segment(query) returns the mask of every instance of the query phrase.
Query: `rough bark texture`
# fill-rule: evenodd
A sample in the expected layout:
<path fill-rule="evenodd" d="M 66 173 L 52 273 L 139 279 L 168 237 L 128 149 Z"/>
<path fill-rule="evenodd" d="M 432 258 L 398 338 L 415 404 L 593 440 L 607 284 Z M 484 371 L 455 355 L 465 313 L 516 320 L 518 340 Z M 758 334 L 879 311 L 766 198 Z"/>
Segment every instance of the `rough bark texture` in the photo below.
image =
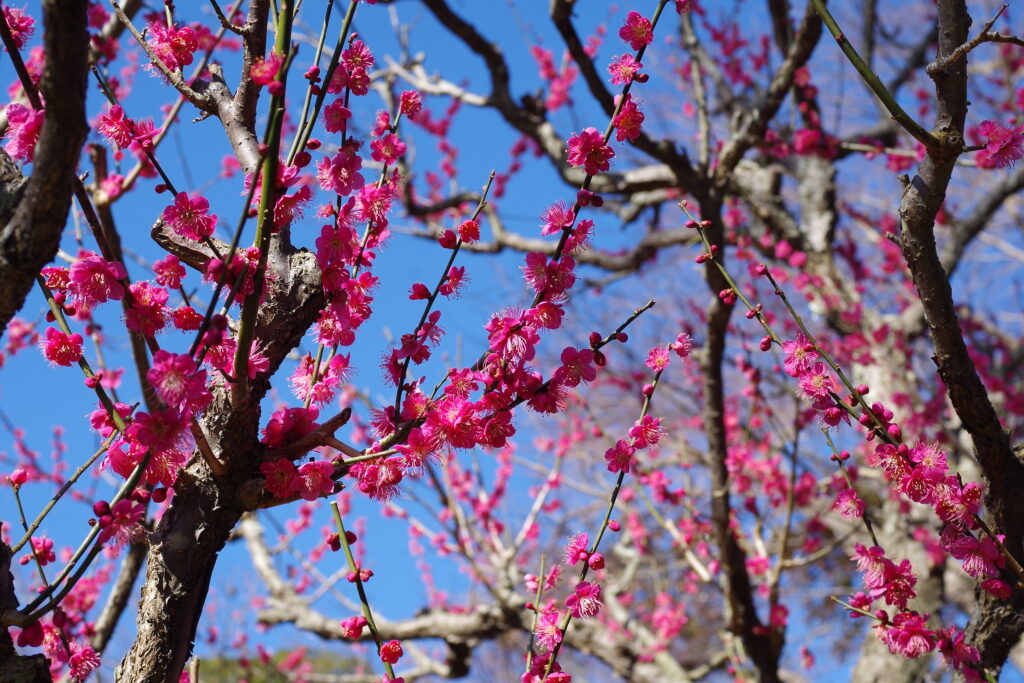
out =
<path fill-rule="evenodd" d="M 117 669 L 117 680 L 135 683 L 176 682 L 192 651 L 194 637 L 218 555 L 243 513 L 256 507 L 262 493 L 258 470 L 264 447 L 257 441 L 261 400 L 269 388 L 269 379 L 312 324 L 324 302 L 315 258 L 307 251 L 292 252 L 283 245 L 276 246 L 269 265 L 277 277 L 260 311 L 257 338 L 267 341 L 263 351 L 271 362 L 269 371 L 252 382 L 244 405 L 231 406 L 230 389 L 220 388 L 201 422 L 216 455 L 229 471 L 222 479 L 215 478 L 202 458 L 195 456 L 179 475 L 173 500 L 151 537 L 146 576 L 139 605 L 136 641 Z M 191 256 L 184 246 L 177 250 L 171 237 L 167 242 L 183 260 Z"/>
<path fill-rule="evenodd" d="M 929 68 L 937 93 L 937 121 L 935 131 L 943 145 L 930 151 L 916 175 L 907 185 L 899 208 L 902 221 L 902 249 L 922 304 L 925 321 L 934 343 L 934 361 L 948 391 L 951 402 L 966 431 L 971 435 L 986 485 L 986 515 L 995 532 L 1006 536 L 1005 545 L 1016 558 L 1024 557 L 1021 544 L 1024 531 L 1024 466 L 1014 455 L 1007 436 L 967 350 L 954 307 L 952 289 L 935 244 L 934 224 L 964 139 L 963 132 L 967 109 L 967 57 L 951 63 L 944 59 L 967 40 L 971 21 L 963 0 L 942 0 L 939 4 L 939 47 L 936 62 L 942 68 Z M 967 633 L 969 642 L 980 650 L 982 667 L 997 676 L 1011 649 L 1024 631 L 1024 594 L 1018 589 L 1008 602 L 979 593 L 978 604 Z"/>
<path fill-rule="evenodd" d="M 87 132 L 85 111 L 88 41 L 85 4 L 76 0 L 47 0 L 43 5 L 45 68 L 39 88 L 47 111 L 36 149 L 32 174 L 21 189 L 16 170 L 5 164 L 0 176 L 3 194 L 20 194 L 20 200 L 0 232 L 0 333 L 22 305 L 40 270 L 56 253 L 71 202 L 72 180 Z"/>

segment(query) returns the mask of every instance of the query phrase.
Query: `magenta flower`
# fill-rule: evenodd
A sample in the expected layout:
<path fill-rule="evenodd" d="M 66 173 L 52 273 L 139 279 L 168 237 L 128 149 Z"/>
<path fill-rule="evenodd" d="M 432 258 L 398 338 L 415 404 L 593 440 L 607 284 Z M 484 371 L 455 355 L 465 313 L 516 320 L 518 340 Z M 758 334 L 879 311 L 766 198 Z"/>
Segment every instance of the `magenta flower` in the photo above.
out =
<path fill-rule="evenodd" d="M 298 468 L 295 489 L 299 496 L 306 500 L 312 501 L 322 496 L 331 494 L 334 489 L 334 482 L 332 478 L 334 471 L 334 465 L 327 461 L 320 460 L 306 463 Z"/>
<path fill-rule="evenodd" d="M 985 120 L 978 127 L 978 133 L 988 139 L 984 149 L 978 152 L 976 159 L 979 166 L 983 168 L 990 168 L 1011 167 L 1024 156 L 1024 135 L 1020 127 L 1009 128 L 1001 126 L 993 121 Z"/>
<path fill-rule="evenodd" d="M 320 426 L 315 422 L 320 412 L 314 405 L 308 408 L 283 408 L 273 413 L 267 425 L 264 429 L 262 441 L 273 448 L 282 447 L 300 439 L 314 431 Z"/>
<path fill-rule="evenodd" d="M 352 116 L 351 111 L 344 106 L 343 99 L 339 98 L 324 107 L 323 112 L 324 126 L 327 132 L 334 133 L 341 132 L 347 129 L 347 122 Z"/>
<path fill-rule="evenodd" d="M 88 310 L 101 303 L 111 300 L 122 300 L 124 293 L 124 289 L 119 280 L 126 278 L 127 274 L 122 264 L 117 262 L 110 262 L 91 252 L 83 252 L 80 258 L 69 268 L 69 290 L 75 297 L 76 305 Z"/>
<path fill-rule="evenodd" d="M 99 116 L 97 124 L 98 131 L 114 144 L 123 149 L 129 148 L 134 138 L 134 125 L 132 120 L 126 116 L 121 105 L 115 105 Z"/>
<path fill-rule="evenodd" d="M 82 359 L 82 347 L 83 339 L 81 335 L 76 333 L 66 334 L 56 328 L 50 327 L 46 331 L 44 340 L 41 344 L 44 356 L 51 364 L 68 367 Z"/>
<path fill-rule="evenodd" d="M 296 469 L 293 463 L 286 458 L 279 458 L 273 461 L 265 462 L 260 465 L 260 472 L 264 475 L 266 482 L 266 489 L 277 498 L 287 498 L 292 495 L 298 482 L 296 476 Z"/>
<path fill-rule="evenodd" d="M 217 218 L 215 214 L 209 214 L 209 201 L 200 196 L 190 198 L 187 193 L 181 192 L 175 196 L 173 204 L 165 208 L 162 215 L 163 220 L 177 234 L 188 239 L 200 241 L 213 234 Z"/>
<path fill-rule="evenodd" d="M 125 312 L 125 322 L 128 329 L 147 337 L 152 336 L 165 327 L 168 314 L 166 303 L 168 299 L 168 293 L 166 289 L 154 286 L 146 281 L 134 283 L 130 286 L 132 297 L 132 307 Z"/>
<path fill-rule="evenodd" d="M 2 6 L 2 10 L 16 47 L 20 49 L 24 47 L 34 33 L 35 19 L 26 13 L 24 9 L 18 9 L 6 6 Z"/>
<path fill-rule="evenodd" d="M 197 368 L 194 358 L 186 354 L 174 354 L 162 349 L 153 354 L 152 366 L 147 373 L 147 377 L 161 398 L 167 405 L 180 411 L 182 415 L 189 415 L 202 411 L 212 402 L 212 395 L 206 387 L 207 370 Z"/>
<path fill-rule="evenodd" d="M 601 599 L 602 594 L 601 587 L 596 583 L 581 581 L 576 585 L 575 592 L 566 599 L 565 604 L 574 618 L 588 618 L 597 615 L 603 606 Z"/>
<path fill-rule="evenodd" d="M 6 112 L 8 121 L 7 142 L 4 147 L 10 156 L 28 162 L 33 160 L 35 147 L 42 129 L 44 117 L 44 111 L 31 109 L 20 104 L 15 103 L 7 105 Z"/>
<path fill-rule="evenodd" d="M 629 11 L 625 22 L 618 34 L 625 42 L 629 43 L 633 50 L 638 50 L 649 44 L 653 41 L 653 28 L 649 19 L 635 11 Z"/>
<path fill-rule="evenodd" d="M 534 632 L 536 636 L 536 642 L 544 650 L 550 651 L 562 641 L 563 635 L 558 625 L 558 611 L 551 610 L 542 612 L 538 619 Z"/>
<path fill-rule="evenodd" d="M 901 655 L 908 658 L 916 658 L 935 649 L 937 640 L 935 633 L 926 627 L 927 615 L 923 617 L 916 612 L 900 612 L 893 616 L 892 623 L 881 626 L 878 631 L 879 638 L 889 649 L 891 653 Z"/>
<path fill-rule="evenodd" d="M 588 175 L 593 175 L 610 169 L 610 161 L 614 156 L 614 151 L 605 143 L 602 134 L 591 126 L 569 139 L 568 145 L 568 163 L 573 166 L 582 166 Z"/>
<path fill-rule="evenodd" d="M 554 379 L 565 386 L 573 387 L 578 386 L 581 382 L 586 383 L 592 381 L 596 378 L 596 369 L 593 365 L 594 361 L 594 352 L 588 348 L 578 350 L 572 347 L 567 347 L 562 351 L 560 359 L 562 364 L 554 373 Z"/>
<path fill-rule="evenodd" d="M 626 54 L 615 58 L 608 67 L 608 71 L 611 76 L 611 83 L 614 85 L 625 85 L 633 81 L 642 67 L 642 63 L 635 60 L 633 54 Z"/>
<path fill-rule="evenodd" d="M 619 112 L 612 121 L 613 125 L 616 130 L 616 140 L 620 142 L 626 140 L 634 140 L 640 135 L 642 125 L 645 119 L 644 115 L 639 109 L 631 94 L 627 94 L 626 98 Z"/>
<path fill-rule="evenodd" d="M 564 548 L 564 558 L 566 565 L 573 566 L 581 561 L 585 561 L 589 553 L 588 548 L 589 541 L 587 533 L 577 533 L 571 537 L 569 541 Z"/>

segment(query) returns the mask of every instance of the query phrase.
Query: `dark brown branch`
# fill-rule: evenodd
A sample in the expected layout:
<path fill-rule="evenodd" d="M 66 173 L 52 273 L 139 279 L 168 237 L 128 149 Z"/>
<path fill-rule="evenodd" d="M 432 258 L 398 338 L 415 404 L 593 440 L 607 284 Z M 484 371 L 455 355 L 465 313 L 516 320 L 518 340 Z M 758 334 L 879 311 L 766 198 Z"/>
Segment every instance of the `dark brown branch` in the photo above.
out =
<path fill-rule="evenodd" d="M 907 183 L 900 206 L 902 249 L 923 307 L 925 321 L 932 337 L 935 352 L 933 357 L 954 409 L 974 443 L 975 454 L 987 484 L 985 498 L 987 518 L 997 533 L 1006 534 L 1005 547 L 1018 559 L 1024 556 L 1021 542 L 1024 532 L 1024 466 L 1013 454 L 1010 443 L 969 354 L 956 314 L 950 281 L 937 252 L 934 234 L 935 217 L 941 206 L 957 157 L 962 149 L 964 124 L 967 111 L 967 59 L 948 59 L 967 39 L 970 18 L 963 0 L 939 0 L 939 48 L 935 63 L 941 66 L 930 70 L 937 94 L 937 120 L 935 130 L 942 146 L 929 151 L 916 176 Z M 978 607 L 968 629 L 968 641 L 981 652 L 981 666 L 997 677 L 1011 648 L 1024 630 L 1024 595 L 1017 589 L 1009 601 L 998 600 L 983 592 L 979 597 Z"/>
<path fill-rule="evenodd" d="M 85 108 L 87 73 L 88 38 L 84 3 L 67 0 L 46 0 L 43 4 L 45 70 L 40 84 L 41 94 L 47 105 L 43 127 L 36 147 L 33 170 L 13 215 L 0 232 L 0 332 L 4 329 L 11 318 L 22 305 L 41 268 L 55 256 L 71 202 L 72 181 L 87 131 Z M 16 186 L 18 180 L 9 166 L 0 181 L 8 187 Z M 7 47 L 12 56 L 18 54 L 13 44 Z"/>

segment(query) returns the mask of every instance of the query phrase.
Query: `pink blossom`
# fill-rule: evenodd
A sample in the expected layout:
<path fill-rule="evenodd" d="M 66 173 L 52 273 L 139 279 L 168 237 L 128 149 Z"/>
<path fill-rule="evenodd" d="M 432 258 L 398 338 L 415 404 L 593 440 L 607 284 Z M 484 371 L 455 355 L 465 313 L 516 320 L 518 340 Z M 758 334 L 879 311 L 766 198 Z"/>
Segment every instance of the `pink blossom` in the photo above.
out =
<path fill-rule="evenodd" d="M 75 296 L 76 305 L 87 310 L 109 300 L 122 300 L 125 289 L 119 281 L 127 277 L 127 273 L 121 263 L 107 261 L 95 253 L 83 251 L 79 259 L 70 266 L 68 290 Z"/>
<path fill-rule="evenodd" d="M 581 581 L 576 585 L 574 593 L 565 600 L 565 604 L 574 618 L 589 618 L 596 615 L 604 605 L 601 601 L 602 593 L 601 587 L 596 583 Z"/>
<path fill-rule="evenodd" d="M 158 59 L 171 71 L 178 70 L 191 64 L 193 60 L 193 54 L 198 48 L 195 32 L 189 27 L 168 27 L 163 21 L 157 20 L 149 22 L 149 29 L 147 33 L 147 42 Z"/>
<path fill-rule="evenodd" d="M 542 227 L 541 234 L 546 236 L 558 233 L 562 231 L 573 224 L 575 216 L 571 208 L 561 201 L 557 201 L 546 209 L 541 215 L 542 222 L 541 227 Z"/>
<path fill-rule="evenodd" d="M 198 196 L 190 198 L 187 193 L 181 192 L 175 196 L 173 204 L 165 208 L 162 215 L 163 220 L 177 234 L 188 239 L 200 241 L 212 235 L 215 229 L 217 218 L 216 214 L 209 214 L 209 202 L 204 197 Z"/>
<path fill-rule="evenodd" d="M 291 496 L 299 482 L 296 477 L 296 469 L 293 463 L 286 458 L 279 458 L 272 461 L 262 463 L 259 468 L 266 481 L 266 489 L 277 498 L 287 498 Z"/>
<path fill-rule="evenodd" d="M 361 616 L 353 616 L 342 621 L 341 625 L 344 637 L 353 640 L 358 639 L 362 634 L 364 628 L 368 623 L 365 617 Z"/>
<path fill-rule="evenodd" d="M 558 625 L 558 612 L 552 609 L 544 611 L 539 616 L 534 632 L 536 636 L 536 642 L 544 650 L 550 651 L 561 642 L 563 635 L 561 630 Z"/>
<path fill-rule="evenodd" d="M 685 358 L 689 356 L 692 350 L 692 340 L 688 334 L 684 333 L 680 333 L 677 337 L 676 341 L 672 343 L 672 350 L 681 358 Z"/>
<path fill-rule="evenodd" d="M 316 407 L 312 406 L 308 408 L 283 408 L 273 413 L 267 425 L 264 429 L 262 441 L 273 448 L 279 448 L 298 440 L 314 431 L 320 426 L 315 421 L 319 415 L 319 411 Z"/>
<path fill-rule="evenodd" d="M 83 339 L 81 335 L 76 333 L 66 334 L 56 328 L 50 327 L 46 330 L 45 339 L 41 344 L 44 357 L 52 364 L 68 367 L 82 359 L 82 347 Z"/>
<path fill-rule="evenodd" d="M 172 254 L 169 254 L 164 258 L 153 263 L 153 267 L 156 277 L 156 283 L 167 288 L 176 289 L 181 286 L 181 282 L 186 274 L 185 268 L 180 263 L 178 257 Z"/>
<path fill-rule="evenodd" d="M 33 161 L 35 147 L 42 129 L 44 118 L 44 110 L 34 110 L 17 103 L 12 103 L 5 108 L 8 121 L 8 129 L 6 135 L 7 141 L 4 148 L 11 157 L 29 162 Z"/>
<path fill-rule="evenodd" d="M 368 464 L 358 463 L 351 468 L 350 474 L 358 479 L 357 488 L 372 499 L 383 503 L 399 493 L 399 485 L 404 476 L 399 460 L 394 458 L 389 459 Z"/>
<path fill-rule="evenodd" d="M 807 398 L 813 400 L 829 399 L 835 388 L 833 380 L 825 364 L 818 361 L 802 373 L 798 379 L 799 390 Z"/>
<path fill-rule="evenodd" d="M 571 537 L 563 550 L 565 563 L 570 566 L 576 565 L 579 561 L 585 561 L 589 553 L 588 548 L 589 540 L 587 534 L 582 532 L 576 534 Z"/>
<path fill-rule="evenodd" d="M 407 147 L 405 143 L 401 141 L 397 134 L 389 133 L 383 137 L 370 142 L 371 151 L 371 156 L 375 161 L 389 165 L 397 163 L 398 159 L 405 155 Z"/>
<path fill-rule="evenodd" d="M 1011 167 L 1024 156 L 1024 133 L 1020 127 L 1007 128 L 987 119 L 978 126 L 978 133 L 988 139 L 984 149 L 979 151 L 976 157 L 979 167 L 986 168 Z"/>
<path fill-rule="evenodd" d="M 168 292 L 161 287 L 156 287 L 147 282 L 136 282 L 129 287 L 132 296 L 131 307 L 125 312 L 125 322 L 128 329 L 147 337 L 153 336 L 166 325 Z"/>
<path fill-rule="evenodd" d="M 621 39 L 629 44 L 633 50 L 639 50 L 643 47 L 653 42 L 653 29 L 650 20 L 635 11 L 629 11 L 625 22 L 618 34 Z"/>
<path fill-rule="evenodd" d="M 380 653 L 381 659 L 384 663 L 395 664 L 404 654 L 400 643 L 396 640 L 392 640 L 381 645 Z"/>
<path fill-rule="evenodd" d="M 612 121 L 613 125 L 616 130 L 616 140 L 620 142 L 626 140 L 635 140 L 641 134 L 641 128 L 645 118 L 644 114 L 638 108 L 636 102 L 630 94 L 627 94 L 625 100 L 619 112 Z"/>
<path fill-rule="evenodd" d="M 326 106 L 323 110 L 324 128 L 331 133 L 335 133 L 345 131 L 347 127 L 347 121 L 351 118 L 352 114 L 350 110 L 344 106 L 343 99 L 339 98 Z"/>
<path fill-rule="evenodd" d="M 334 489 L 334 482 L 332 478 L 334 471 L 334 465 L 327 461 L 320 460 L 304 464 L 298 468 L 298 475 L 297 484 L 295 488 L 297 492 L 303 499 L 312 501 L 322 496 L 331 494 Z"/>
<path fill-rule="evenodd" d="M 660 419 L 649 415 L 645 415 L 641 419 L 637 420 L 633 427 L 629 430 L 629 435 L 632 440 L 632 444 L 635 448 L 644 449 L 657 444 L 663 432 L 660 423 Z"/>
<path fill-rule="evenodd" d="M 101 519 L 99 524 L 102 528 L 99 539 L 102 544 L 113 538 L 116 545 L 120 546 L 137 538 L 142 528 L 139 523 L 145 517 L 145 507 L 141 504 L 128 497 L 119 501 L 110 507 L 109 520 Z"/>
<path fill-rule="evenodd" d="M 570 138 L 568 144 L 568 163 L 573 166 L 582 166 L 588 175 L 594 175 L 600 172 L 608 171 L 610 167 L 610 161 L 614 156 L 614 151 L 605 143 L 602 134 L 593 127 L 588 127 L 578 134 Z"/>
<path fill-rule="evenodd" d="M 985 578 L 998 576 L 1000 570 L 1005 564 L 1005 559 L 994 542 L 986 537 L 980 539 L 970 535 L 956 534 L 955 540 L 950 543 L 944 545 L 953 557 L 962 562 L 962 567 L 967 574 L 977 578 Z"/>
<path fill-rule="evenodd" d="M 819 356 L 814 346 L 807 337 L 798 332 L 796 339 L 784 341 L 782 345 L 783 352 L 787 354 L 784 364 L 785 372 L 793 377 L 798 377 L 809 369 L 814 361 Z"/>
<path fill-rule="evenodd" d="M 663 372 L 670 364 L 669 350 L 665 347 L 654 347 L 649 351 L 645 360 L 645 365 L 655 373 Z"/>
<path fill-rule="evenodd" d="M 966 644 L 963 632 L 953 625 L 946 629 L 939 631 L 936 635 L 938 639 L 937 645 L 947 666 L 956 671 L 963 671 L 966 665 L 977 663 L 980 659 L 980 655 L 977 649 Z"/>
<path fill-rule="evenodd" d="M 112 105 L 110 109 L 99 116 L 97 127 L 98 131 L 114 144 L 123 149 L 129 148 L 134 138 L 134 125 L 132 120 L 126 116 L 121 105 Z"/>
<path fill-rule="evenodd" d="M 18 49 L 23 48 L 34 33 L 35 19 L 22 9 L 18 9 L 7 6 L 3 6 L 2 10 L 14 42 Z"/>
<path fill-rule="evenodd" d="M 274 52 L 266 59 L 261 58 L 257 59 L 250 67 L 250 77 L 254 83 L 263 86 L 270 84 L 276 77 L 279 70 L 284 61 L 283 55 Z"/>
<path fill-rule="evenodd" d="M 893 616 L 891 624 L 886 624 L 879 627 L 878 634 L 879 638 L 889 649 L 891 653 L 901 655 L 908 658 L 916 658 L 935 649 L 936 645 L 936 634 L 926 627 L 927 616 L 923 617 L 916 612 L 900 612 Z"/>
<path fill-rule="evenodd" d="M 406 90 L 401 93 L 400 100 L 400 110 L 405 117 L 413 118 L 419 114 L 423 106 L 421 93 L 414 90 Z"/>
<path fill-rule="evenodd" d="M 85 681 L 93 671 L 97 669 L 100 665 L 100 659 L 91 646 L 83 647 L 73 646 L 72 651 L 73 653 L 68 661 L 69 671 L 71 678 L 79 681 Z"/>
<path fill-rule="evenodd" d="M 560 357 L 562 365 L 554 372 L 554 378 L 560 383 L 566 386 L 572 387 L 592 381 L 596 378 L 596 369 L 593 365 L 594 359 L 594 352 L 590 349 L 576 349 L 572 347 L 566 347 L 562 352 Z"/>
<path fill-rule="evenodd" d="M 194 358 L 186 354 L 174 354 L 162 349 L 153 354 L 152 366 L 147 373 L 147 377 L 161 398 L 168 406 L 178 409 L 184 416 L 202 411 L 212 402 L 212 395 L 206 387 L 206 370 L 197 368 Z"/>
<path fill-rule="evenodd" d="M 629 473 L 632 456 L 635 452 L 634 448 L 624 440 L 616 440 L 616 444 L 605 452 L 604 457 L 607 463 L 608 470 L 613 473 L 622 472 Z"/>
<path fill-rule="evenodd" d="M 846 488 L 840 491 L 832 505 L 832 509 L 838 511 L 840 515 L 846 518 L 858 518 L 862 517 L 866 506 L 865 502 L 858 497 L 855 490 L 851 488 Z"/>
<path fill-rule="evenodd" d="M 468 284 L 470 280 L 466 273 L 465 267 L 459 266 L 452 266 L 449 271 L 445 280 L 439 288 L 439 293 L 444 296 L 450 298 L 458 298 L 461 288 Z"/>
<path fill-rule="evenodd" d="M 632 82 L 643 65 L 639 62 L 635 60 L 633 54 L 624 54 L 624 55 L 614 58 L 608 68 L 611 78 L 612 85 L 625 85 Z"/>

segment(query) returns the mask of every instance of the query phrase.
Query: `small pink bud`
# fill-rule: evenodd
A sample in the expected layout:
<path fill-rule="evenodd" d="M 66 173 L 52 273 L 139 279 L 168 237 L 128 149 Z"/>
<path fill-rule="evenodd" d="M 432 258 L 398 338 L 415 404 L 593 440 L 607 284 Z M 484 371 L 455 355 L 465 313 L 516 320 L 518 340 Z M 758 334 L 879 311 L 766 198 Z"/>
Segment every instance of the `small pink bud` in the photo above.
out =
<path fill-rule="evenodd" d="M 759 346 L 762 351 L 769 351 L 772 346 L 772 340 L 770 336 L 765 336 L 760 340 L 760 344 Z"/>
<path fill-rule="evenodd" d="M 593 553 L 587 560 L 588 566 L 593 570 L 599 570 L 604 568 L 605 564 L 605 559 L 601 553 Z"/>
<path fill-rule="evenodd" d="M 26 470 L 20 468 L 15 470 L 9 475 L 9 480 L 12 485 L 16 487 L 19 487 L 27 482 L 28 478 L 28 474 Z"/>
<path fill-rule="evenodd" d="M 609 529 L 614 532 L 618 532 L 621 527 L 617 520 L 611 520 L 608 525 Z"/>
<path fill-rule="evenodd" d="M 592 348 L 597 346 L 602 341 L 602 337 L 599 333 L 595 331 L 590 333 L 589 338 L 589 343 Z"/>

